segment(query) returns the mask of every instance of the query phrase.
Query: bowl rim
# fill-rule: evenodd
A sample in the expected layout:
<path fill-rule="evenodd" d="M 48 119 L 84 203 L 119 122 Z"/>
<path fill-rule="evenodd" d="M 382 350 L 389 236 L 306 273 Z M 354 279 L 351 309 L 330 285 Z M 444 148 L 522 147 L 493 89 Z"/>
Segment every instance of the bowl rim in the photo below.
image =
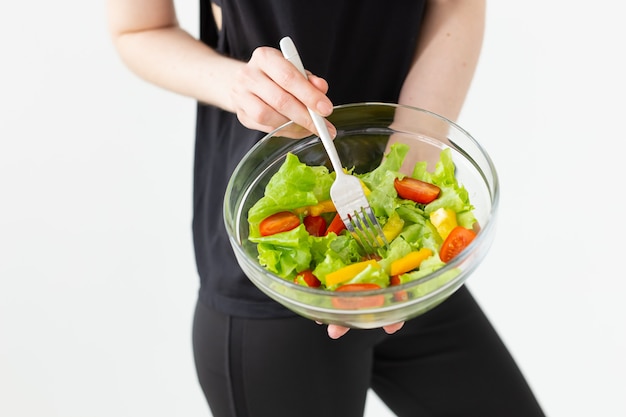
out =
<path fill-rule="evenodd" d="M 374 101 L 365 101 L 338 105 L 334 106 L 333 111 L 361 107 L 369 107 L 378 106 L 409 109 L 430 115 L 445 122 L 465 136 L 478 150 L 487 163 L 493 186 L 489 187 L 491 207 L 487 215 L 486 224 L 480 224 L 481 233 L 457 256 L 442 267 L 418 279 L 403 284 L 372 290 L 348 292 L 341 292 L 341 298 L 363 297 L 392 294 L 398 291 L 411 289 L 439 277 L 444 274 L 454 270 L 475 254 L 474 249 L 490 237 L 493 239 L 493 230 L 496 222 L 500 198 L 500 187 L 499 178 L 493 160 L 484 147 L 466 130 L 450 119 L 431 111 L 417 107 L 403 104 Z M 286 285 L 289 289 L 309 294 L 331 298 L 338 297 L 337 292 L 327 290 L 307 287 L 297 284 L 273 274 L 248 256 L 242 248 L 242 243 L 233 229 L 228 218 L 230 211 L 230 203 L 228 198 L 224 198 L 223 209 L 223 219 L 228 233 L 231 246 L 235 246 L 252 268 L 279 284 Z M 224 195 L 229 196 L 232 190 L 234 179 L 248 156 L 277 134 L 276 133 L 294 122 L 288 121 L 265 135 L 251 147 L 237 165 L 230 178 Z M 439 288 L 419 297 L 410 300 L 411 303 L 429 299 L 451 286 L 458 284 L 459 288 L 462 283 L 455 277 Z M 332 309 L 331 312 L 351 314 L 355 310 Z M 466 278 L 480 263 L 476 263 L 463 274 Z M 380 307 L 369 309 L 359 309 L 360 312 L 381 311 Z M 306 139 L 316 135 L 312 134 L 299 139 L 292 139 L 296 141 Z M 462 150 L 453 143 L 451 147 Z M 233 226 L 237 221 L 233 218 Z M 307 307 L 320 308 L 308 305 Z"/>

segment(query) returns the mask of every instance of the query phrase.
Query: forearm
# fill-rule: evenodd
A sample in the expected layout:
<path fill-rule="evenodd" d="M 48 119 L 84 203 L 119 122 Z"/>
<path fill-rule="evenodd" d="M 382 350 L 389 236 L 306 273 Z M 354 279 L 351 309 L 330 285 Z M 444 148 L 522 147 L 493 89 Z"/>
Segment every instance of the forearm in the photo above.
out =
<path fill-rule="evenodd" d="M 400 103 L 427 109 L 453 120 L 458 118 L 476 69 L 483 39 L 485 19 L 485 0 L 441 0 L 428 2 L 420 40 L 412 67 L 404 83 L 399 99 Z"/>
<path fill-rule="evenodd" d="M 146 17 L 130 19 L 124 19 L 129 14 L 128 9 L 120 10 L 115 1 L 111 0 L 109 10 L 110 29 L 116 49 L 124 63 L 137 75 L 147 81 L 170 91 L 190 97 L 199 101 L 215 105 L 229 111 L 233 109 L 230 97 L 230 87 L 233 82 L 233 76 L 243 63 L 221 55 L 180 28 L 177 23 L 172 10 L 159 13 L 152 18 Z"/>

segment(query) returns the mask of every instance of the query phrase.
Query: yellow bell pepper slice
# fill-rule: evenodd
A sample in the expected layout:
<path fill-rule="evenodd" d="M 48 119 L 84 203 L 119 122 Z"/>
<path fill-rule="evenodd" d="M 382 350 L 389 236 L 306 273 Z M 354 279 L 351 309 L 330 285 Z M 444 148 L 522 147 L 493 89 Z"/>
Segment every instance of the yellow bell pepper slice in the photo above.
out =
<path fill-rule="evenodd" d="M 399 275 L 411 271 L 419 267 L 420 264 L 426 259 L 433 255 L 432 249 L 424 248 L 409 253 L 403 257 L 397 260 L 392 262 L 390 266 L 390 276 Z"/>
<path fill-rule="evenodd" d="M 320 216 L 321 214 L 328 213 L 336 212 L 335 204 L 331 200 L 325 200 L 317 203 L 317 204 L 309 206 L 297 208 L 292 211 L 298 215 L 305 215 Z M 371 192 L 362 180 L 359 179 L 360 182 L 365 195 L 368 196 Z"/>
<path fill-rule="evenodd" d="M 324 213 L 336 212 L 335 204 L 331 200 L 324 200 L 314 205 L 303 207 L 298 208 L 294 210 L 294 213 L 300 215 L 306 215 L 319 216 Z"/>
<path fill-rule="evenodd" d="M 341 283 L 349 280 L 353 278 L 369 266 L 378 266 L 377 260 L 368 260 L 348 265 L 326 275 L 325 282 L 327 287 L 331 287 Z"/>
<path fill-rule="evenodd" d="M 368 196 L 371 192 L 370 190 L 363 181 L 359 179 L 360 182 L 365 195 Z"/>
<path fill-rule="evenodd" d="M 336 212 L 336 209 L 334 203 L 330 200 L 324 200 L 326 201 L 322 201 L 317 204 L 310 207 L 310 209 L 309 214 L 313 216 L 318 216 L 324 213 Z"/>
<path fill-rule="evenodd" d="M 400 218 L 401 217 L 395 211 L 388 219 L 384 226 L 382 227 L 383 233 L 388 243 L 393 240 L 399 235 L 403 228 L 404 224 L 404 220 Z"/>
<path fill-rule="evenodd" d="M 451 209 L 441 207 L 430 214 L 430 221 L 435 227 L 442 239 L 445 240 L 452 230 L 458 225 L 455 211 Z"/>

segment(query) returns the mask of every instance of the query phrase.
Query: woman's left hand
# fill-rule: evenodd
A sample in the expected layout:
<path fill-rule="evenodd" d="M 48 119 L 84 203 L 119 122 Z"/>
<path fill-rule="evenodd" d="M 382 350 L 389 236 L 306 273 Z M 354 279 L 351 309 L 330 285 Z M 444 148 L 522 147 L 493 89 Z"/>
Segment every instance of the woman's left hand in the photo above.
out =
<path fill-rule="evenodd" d="M 331 339 L 337 339 L 341 337 L 347 333 L 350 329 L 350 328 L 337 325 L 329 324 L 327 330 L 328 334 Z M 392 334 L 396 332 L 402 328 L 405 322 L 400 322 L 387 326 L 383 326 L 383 330 L 388 334 Z"/>

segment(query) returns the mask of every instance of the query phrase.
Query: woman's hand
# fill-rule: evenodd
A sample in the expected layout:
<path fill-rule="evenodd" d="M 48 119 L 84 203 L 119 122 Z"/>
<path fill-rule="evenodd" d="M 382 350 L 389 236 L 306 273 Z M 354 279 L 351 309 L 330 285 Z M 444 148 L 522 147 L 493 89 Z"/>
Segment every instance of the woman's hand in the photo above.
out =
<path fill-rule="evenodd" d="M 270 47 L 260 47 L 255 50 L 247 63 L 219 53 L 178 27 L 173 0 L 107 0 L 107 9 L 110 32 L 117 50 L 127 66 L 145 80 L 169 90 L 237 114 L 242 124 L 251 129 L 269 132 L 292 120 L 296 123 L 290 131 L 282 132 L 291 137 L 299 138 L 317 132 L 306 107 L 325 117 L 331 114 L 333 105 L 326 95 L 328 85 L 325 79 L 309 74 L 308 81 L 293 64 L 286 60 L 278 49 Z M 335 129 L 328 123 L 331 135 L 335 136 Z"/>
<path fill-rule="evenodd" d="M 347 333 L 350 329 L 346 327 L 330 324 L 332 325 L 328 325 L 327 331 L 330 338 L 337 339 L 341 337 Z M 382 327 L 384 331 L 389 334 L 393 334 L 402 328 L 405 322 L 400 322 L 390 325 Z"/>
<path fill-rule="evenodd" d="M 311 133 L 316 133 L 316 129 L 308 112 L 307 107 L 324 117 L 330 115 L 332 111 L 332 104 L 326 95 L 329 86 L 325 80 L 312 74 L 308 73 L 308 80 L 301 74 L 295 66 L 285 59 L 279 50 L 271 47 L 259 47 L 253 53 L 249 62 L 242 66 L 235 75 L 230 95 L 232 108 L 242 124 L 251 129 L 269 132 L 291 120 L 297 124 L 285 134 L 295 138 L 300 138 Z M 327 122 L 333 136 L 335 132 L 334 126 Z"/>

